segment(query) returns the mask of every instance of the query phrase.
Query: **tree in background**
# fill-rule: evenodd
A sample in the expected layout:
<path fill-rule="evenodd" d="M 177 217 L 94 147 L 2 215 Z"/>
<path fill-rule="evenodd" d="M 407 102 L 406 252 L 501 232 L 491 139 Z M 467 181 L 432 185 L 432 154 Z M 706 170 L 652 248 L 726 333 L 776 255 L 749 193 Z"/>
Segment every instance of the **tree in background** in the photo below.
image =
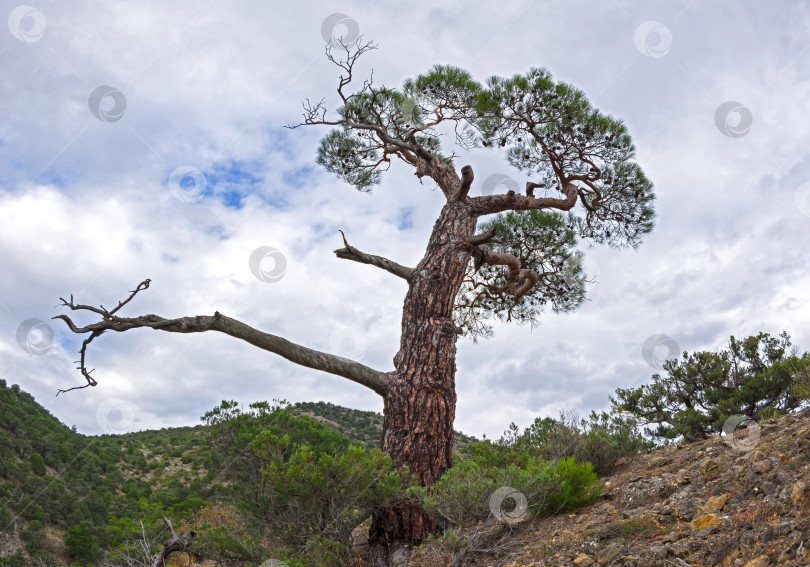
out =
<path fill-rule="evenodd" d="M 379 183 L 383 174 L 395 160 L 438 187 L 445 201 L 435 223 L 422 259 L 413 267 L 361 251 L 344 239 L 336 257 L 377 267 L 408 283 L 403 309 L 400 345 L 391 370 L 376 370 L 353 360 L 309 349 L 219 313 L 170 319 L 154 315 L 123 317 L 117 313 L 151 283 L 147 279 L 112 310 L 62 300 L 66 308 L 97 313 L 101 320 L 78 328 L 67 315 L 59 315 L 74 333 L 89 334 L 81 346 L 79 367 L 89 386 L 97 383 L 85 366 L 87 345 L 106 331 L 120 332 L 143 327 L 174 333 L 220 332 L 242 340 L 301 365 L 349 379 L 378 393 L 384 400 L 383 448 L 397 468 L 407 466 L 422 487 L 432 486 L 451 466 L 455 406 L 456 343 L 460 335 L 487 336 L 491 319 L 536 325 L 543 310 L 570 311 L 583 302 L 585 276 L 575 246 L 579 240 L 634 248 L 653 227 L 653 186 L 634 159 L 635 149 L 624 124 L 592 107 L 583 92 L 553 79 L 546 69 L 537 69 L 509 78 L 493 77 L 482 85 L 465 70 L 441 64 L 393 89 L 365 80 L 354 92 L 356 60 L 375 46 L 363 42 L 325 52 L 341 70 L 337 91 L 340 100 L 336 115 L 328 115 L 324 102 L 305 103 L 303 124 L 335 127 L 321 140 L 316 161 L 362 192 Z M 370 534 L 371 561 L 375 565 L 389 565 L 394 557 L 407 556 L 410 543 L 418 543 L 437 528 L 436 515 L 425 512 L 419 500 L 407 499 L 374 513 Z M 527 178 L 524 195 L 513 191 L 470 197 L 475 175 L 470 164 L 456 170 L 455 157 L 441 137 L 450 134 L 462 150 L 500 151 L 510 165 Z"/>
<path fill-rule="evenodd" d="M 687 441 L 695 441 L 721 431 L 725 420 L 734 415 L 742 415 L 757 420 L 793 410 L 802 405 L 798 377 L 807 375 L 808 353 L 799 358 L 795 349 L 789 354 L 790 336 L 784 331 L 777 338 L 764 333 L 739 340 L 732 336 L 727 349 L 716 352 L 701 351 L 689 354 L 684 351 L 682 360 L 667 360 L 664 364 L 665 375 L 653 374 L 652 383 L 633 388 L 616 390 L 616 397 L 610 397 L 615 412 L 628 412 L 640 420 L 640 425 L 656 424 L 657 428 L 651 432 L 656 439 L 671 440 L 682 436 Z"/>
<path fill-rule="evenodd" d="M 44 460 L 42 456 L 38 453 L 33 453 L 29 459 L 31 467 L 32 472 L 38 476 L 44 476 L 47 472 Z"/>
<path fill-rule="evenodd" d="M 91 564 L 99 557 L 99 548 L 90 530 L 87 526 L 81 524 L 72 526 L 67 529 L 64 541 L 67 554 L 77 561 L 81 564 Z"/>

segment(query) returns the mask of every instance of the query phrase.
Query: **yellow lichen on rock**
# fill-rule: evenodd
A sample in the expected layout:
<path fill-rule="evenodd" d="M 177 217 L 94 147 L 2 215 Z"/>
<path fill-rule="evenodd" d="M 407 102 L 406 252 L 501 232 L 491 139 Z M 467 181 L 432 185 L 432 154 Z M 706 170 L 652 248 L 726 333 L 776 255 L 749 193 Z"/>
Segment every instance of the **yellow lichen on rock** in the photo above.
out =
<path fill-rule="evenodd" d="M 695 519 L 691 523 L 693 530 L 700 530 L 713 525 L 718 525 L 718 520 L 716 516 L 712 514 L 708 514 Z"/>
<path fill-rule="evenodd" d="M 768 556 L 764 555 L 761 555 L 754 559 L 753 559 L 746 563 L 744 567 L 768 567 L 770 564 L 770 560 Z"/>
<path fill-rule="evenodd" d="M 594 560 L 586 554 L 582 553 L 574 559 L 573 563 L 579 567 L 588 567 L 594 564 Z"/>

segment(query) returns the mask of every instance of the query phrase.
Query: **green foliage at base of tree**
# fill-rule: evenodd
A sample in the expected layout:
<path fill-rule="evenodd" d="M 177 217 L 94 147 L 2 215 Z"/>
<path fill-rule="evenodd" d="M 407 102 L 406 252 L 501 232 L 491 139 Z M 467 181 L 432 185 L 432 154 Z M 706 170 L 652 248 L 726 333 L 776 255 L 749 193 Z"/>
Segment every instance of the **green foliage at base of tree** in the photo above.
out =
<path fill-rule="evenodd" d="M 601 493 L 598 477 L 590 463 L 577 463 L 573 457 L 564 458 L 557 461 L 547 461 L 512 448 L 487 442 L 472 444 L 467 458 L 458 460 L 428 492 L 423 489 L 411 489 L 422 494 L 425 509 L 440 516 L 448 526 L 466 526 L 494 515 L 492 498 L 501 491 L 518 493 L 526 498 L 526 509 L 520 520 L 544 517 L 594 503 Z M 504 507 L 504 513 L 508 516 L 510 511 Z M 518 504 L 514 498 L 510 497 L 514 505 Z"/>
<path fill-rule="evenodd" d="M 235 402 L 224 401 L 221 405 L 205 415 L 212 445 L 221 448 L 215 465 L 227 467 L 223 474 L 234 481 L 234 494 L 239 496 L 245 512 L 259 528 L 263 538 L 299 557 L 320 557 L 319 562 L 307 564 L 330 565 L 336 557 L 345 558 L 350 547 L 351 531 L 376 509 L 404 496 L 405 490 L 413 481 L 405 471 L 395 471 L 390 458 L 377 449 L 369 450 L 353 444 L 338 432 L 306 416 L 293 416 L 285 402 L 251 404 L 249 411 L 241 411 Z"/>

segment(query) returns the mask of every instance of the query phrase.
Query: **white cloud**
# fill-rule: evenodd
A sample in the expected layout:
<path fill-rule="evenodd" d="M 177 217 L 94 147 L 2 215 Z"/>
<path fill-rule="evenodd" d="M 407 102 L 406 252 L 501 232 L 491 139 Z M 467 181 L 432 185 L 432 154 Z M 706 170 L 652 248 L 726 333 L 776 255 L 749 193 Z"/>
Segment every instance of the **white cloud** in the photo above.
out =
<path fill-rule="evenodd" d="M 190 424 L 223 398 L 317 400 L 381 411 L 381 401 L 362 387 L 294 365 L 223 335 L 166 335 L 146 330 L 98 338 L 88 352 L 100 386 L 53 398 L 57 389 L 82 383 L 74 364 L 80 342 L 55 320 L 56 346 L 45 356 L 30 355 L 16 345 L 15 329 L 26 318 L 48 319 L 61 312 L 57 299 L 72 293 L 82 303 L 113 305 L 146 276 L 153 284 L 126 311 L 174 316 L 222 312 L 314 348 L 328 350 L 341 335 L 360 333 L 364 363 L 387 371 L 397 349 L 404 283 L 370 267 L 337 260 L 332 251 L 341 246 L 338 228 L 359 248 L 413 265 L 420 259 L 443 198 L 427 183 L 421 186 L 406 167 L 396 164 L 371 196 L 356 193 L 314 165 L 315 147 L 324 130 L 282 128 L 300 119 L 300 100 L 308 97 L 335 105 L 337 71 L 324 57 L 320 26 L 333 9 L 325 3 L 271 4 L 198 2 L 115 5 L 87 1 L 75 6 L 42 5 L 48 25 L 40 41 L 25 44 L 6 32 L 0 45 L 4 74 L 0 94 L 5 106 L 0 126 L 0 247 L 6 277 L 0 280 L 0 376 L 25 388 L 59 418 L 87 433 L 103 432 L 96 410 L 115 399 L 131 405 L 134 428 Z M 494 340 L 459 344 L 457 427 L 469 434 L 498 436 L 513 419 L 523 427 L 538 415 L 606 408 L 613 389 L 644 382 L 652 372 L 641 355 L 641 344 L 653 333 L 669 334 L 685 350 L 720 348 L 729 336 L 788 330 L 804 350 L 810 349 L 809 218 L 795 204 L 796 189 L 810 179 L 810 158 L 804 145 L 810 66 L 803 29 L 807 8 L 783 1 L 776 10 L 749 4 L 731 9 L 708 2 L 522 4 L 378 5 L 352 2 L 341 7 L 380 48 L 361 60 L 360 71 L 391 87 L 439 62 L 466 67 L 480 80 L 546 65 L 556 77 L 580 86 L 599 108 L 626 121 L 637 145 L 639 161 L 656 184 L 658 226 L 637 251 L 587 250 L 600 274 L 587 303 L 574 314 L 547 317 L 539 329 L 498 325 Z M 171 196 L 166 184 L 170 172 L 182 165 L 225 175 L 233 165 L 259 179 L 244 196 L 241 209 L 223 207 L 221 190 L 241 180 L 222 181 L 201 203 L 184 203 Z M 278 247 L 288 258 L 287 274 L 276 284 L 261 283 L 248 271 L 249 254 L 260 245 Z M 716 108 L 733 99 L 752 110 L 752 130 L 742 138 L 723 137 L 713 121 Z M 88 94 L 99 85 L 111 85 L 123 93 L 127 106 L 119 122 L 102 122 L 88 111 Z M 662 57 L 646 57 L 635 47 L 634 32 L 645 21 L 660 21 L 672 33 L 672 48 Z M 517 174 L 494 152 L 461 152 L 481 182 L 492 173 Z M 396 226 L 409 209 L 413 227 L 400 231 Z"/>

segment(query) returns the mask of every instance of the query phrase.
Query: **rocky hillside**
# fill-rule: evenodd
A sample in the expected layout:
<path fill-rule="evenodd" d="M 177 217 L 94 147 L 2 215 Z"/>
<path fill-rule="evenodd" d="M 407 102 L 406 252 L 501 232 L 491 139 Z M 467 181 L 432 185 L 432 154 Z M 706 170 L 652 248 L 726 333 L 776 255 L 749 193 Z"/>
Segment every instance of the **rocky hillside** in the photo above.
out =
<path fill-rule="evenodd" d="M 759 439 L 734 448 L 718 437 L 693 444 L 667 447 L 652 452 L 629 463 L 617 474 L 603 480 L 605 490 L 599 503 L 575 512 L 542 520 L 512 534 L 521 551 L 490 556 L 478 565 L 495 567 L 588 566 L 687 567 L 732 566 L 737 567 L 810 566 L 810 413 L 809 409 L 762 424 Z M 430 567 L 448 564 L 436 557 L 429 559 L 416 553 L 416 565 Z"/>

